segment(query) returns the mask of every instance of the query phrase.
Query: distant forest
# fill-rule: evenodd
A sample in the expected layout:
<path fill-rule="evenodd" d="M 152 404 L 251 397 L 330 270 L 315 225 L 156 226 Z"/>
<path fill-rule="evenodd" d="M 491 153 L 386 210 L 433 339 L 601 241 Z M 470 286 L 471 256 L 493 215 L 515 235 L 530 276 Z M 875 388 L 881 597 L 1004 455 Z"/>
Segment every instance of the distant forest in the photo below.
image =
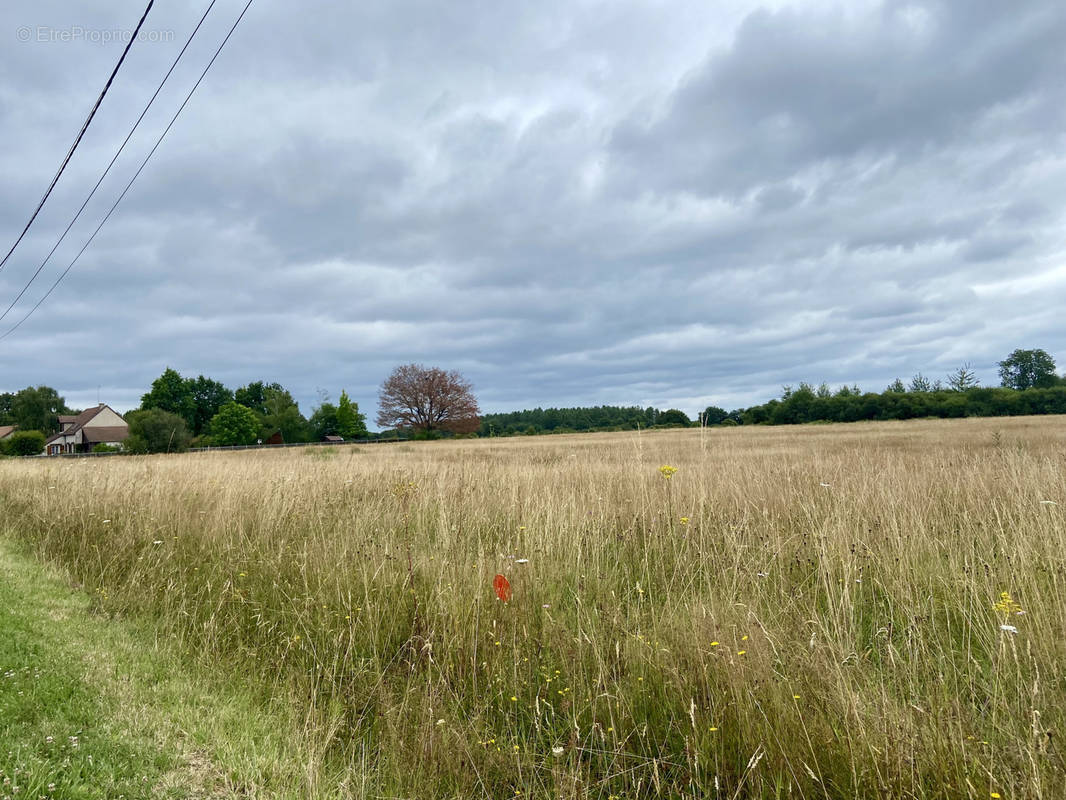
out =
<path fill-rule="evenodd" d="M 500 436 L 698 426 L 703 425 L 778 425 L 820 422 L 851 422 L 867 420 L 900 420 L 918 418 L 944 418 L 1066 414 L 1066 385 L 1020 390 L 998 387 L 976 387 L 964 390 L 857 392 L 852 388 L 828 394 L 805 383 L 794 389 L 787 387 L 781 398 L 748 408 L 729 411 L 712 406 L 692 420 L 677 409 L 664 412 L 636 407 L 547 408 L 483 416 L 478 436 Z"/>
<path fill-rule="evenodd" d="M 483 416 L 479 436 L 500 436 L 709 425 L 771 425 L 879 420 L 1066 414 L 1066 376 L 1057 376 L 1054 359 L 1044 350 L 1016 350 L 999 363 L 1000 387 L 980 387 L 970 366 L 964 365 L 943 380 L 932 380 L 918 373 L 907 384 L 898 378 L 880 392 L 867 392 L 854 385 L 831 389 L 825 382 L 816 387 L 809 383 L 783 387 L 781 397 L 760 405 L 730 411 L 710 405 L 693 420 L 676 408 L 661 413 L 653 408 L 601 406 L 588 408 L 548 408 Z"/>

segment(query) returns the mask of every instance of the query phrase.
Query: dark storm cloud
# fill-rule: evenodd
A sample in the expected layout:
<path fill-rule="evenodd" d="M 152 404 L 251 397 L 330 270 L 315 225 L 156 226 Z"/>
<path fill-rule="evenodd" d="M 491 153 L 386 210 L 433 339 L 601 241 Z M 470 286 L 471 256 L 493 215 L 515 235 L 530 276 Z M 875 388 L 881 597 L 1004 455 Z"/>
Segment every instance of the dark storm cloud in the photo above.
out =
<path fill-rule="evenodd" d="M 634 403 L 697 408 L 757 402 L 802 379 L 880 388 L 897 375 L 942 375 L 968 360 L 990 381 L 995 361 L 1017 346 L 1042 346 L 1066 361 L 1066 340 L 1056 316 L 1066 293 L 1062 235 L 1066 11 L 1055 2 L 682 3 L 654 2 L 436 3 L 274 5 L 258 2 L 118 213 L 48 303 L 2 347 L 4 388 L 40 382 L 55 385 L 80 406 L 104 399 L 131 406 L 166 365 L 237 385 L 260 378 L 281 381 L 309 408 L 319 387 L 337 395 L 342 385 L 372 412 L 376 386 L 395 364 L 415 360 L 464 370 L 489 409 L 580 403 Z M 89 11 L 57 0 L 0 13 L 0 133 L 0 237 L 12 241 L 118 55 L 118 46 L 82 41 L 16 41 L 19 29 L 130 28 L 142 9 L 132 0 Z M 154 10 L 148 25 L 172 39 L 137 45 L 57 193 L 0 281 L 4 307 L 49 248 L 131 124 L 203 9 L 177 2 Z M 88 213 L 29 296 L 34 302 L 73 256 L 150 146 L 243 3 L 223 2 Z"/>

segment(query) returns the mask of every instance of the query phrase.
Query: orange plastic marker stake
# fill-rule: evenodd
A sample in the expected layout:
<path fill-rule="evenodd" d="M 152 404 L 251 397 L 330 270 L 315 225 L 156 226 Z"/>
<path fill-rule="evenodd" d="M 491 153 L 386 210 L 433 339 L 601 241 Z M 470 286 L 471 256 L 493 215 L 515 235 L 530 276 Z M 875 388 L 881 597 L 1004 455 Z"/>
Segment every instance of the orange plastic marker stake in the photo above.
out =
<path fill-rule="evenodd" d="M 493 581 L 493 587 L 498 598 L 504 602 L 509 602 L 512 595 L 511 587 L 505 576 L 501 574 L 497 574 Z"/>

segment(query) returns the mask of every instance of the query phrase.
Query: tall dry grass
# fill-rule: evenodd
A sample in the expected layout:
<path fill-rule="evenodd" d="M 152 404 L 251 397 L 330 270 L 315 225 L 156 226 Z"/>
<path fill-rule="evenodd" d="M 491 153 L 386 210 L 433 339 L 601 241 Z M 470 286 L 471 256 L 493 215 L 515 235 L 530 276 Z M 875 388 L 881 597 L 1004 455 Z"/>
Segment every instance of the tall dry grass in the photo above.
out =
<path fill-rule="evenodd" d="M 1049 417 L 597 435 L 97 460 L 8 461 L 0 464 L 0 491 L 7 528 L 84 585 L 104 612 L 147 616 L 191 652 L 260 684 L 264 695 L 291 697 L 307 715 L 307 795 L 367 797 L 773 797 L 1056 798 L 1066 796 L 1066 762 L 1058 739 L 1066 712 L 1066 528 L 1066 419 Z M 492 594 L 493 575 L 506 574 L 515 594 L 507 605 Z M 1026 613 L 1002 606 L 1004 591 Z M 668 480 L 659 466 L 678 468 Z"/>

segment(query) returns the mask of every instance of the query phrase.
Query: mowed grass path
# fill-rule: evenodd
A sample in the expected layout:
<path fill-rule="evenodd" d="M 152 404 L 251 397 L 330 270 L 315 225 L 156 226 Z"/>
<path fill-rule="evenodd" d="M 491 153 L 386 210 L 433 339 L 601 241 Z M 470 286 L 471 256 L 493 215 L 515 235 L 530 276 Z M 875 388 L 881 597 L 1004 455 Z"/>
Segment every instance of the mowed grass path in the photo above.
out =
<path fill-rule="evenodd" d="M 165 646 L 193 656 L 201 673 L 245 677 L 260 701 L 296 714 L 301 724 L 285 726 L 304 766 L 300 791 L 315 797 L 567 798 L 718 797 L 1057 799 L 1066 796 L 1066 766 L 1057 739 L 1066 728 L 1066 418 L 1046 417 L 569 436 L 97 460 L 0 462 L 0 497 L 14 536 L 83 585 L 97 613 L 141 620 Z M 514 599 L 502 604 L 491 589 L 497 572 L 510 578 Z"/>
<path fill-rule="evenodd" d="M 302 767 L 295 745 L 299 738 L 282 736 L 285 713 L 264 713 L 250 693 L 231 680 L 205 674 L 171 651 L 158 647 L 149 628 L 92 614 L 86 593 L 72 589 L 60 576 L 19 552 L 9 539 L 0 538 L 0 800 L 154 798 L 301 797 Z"/>

